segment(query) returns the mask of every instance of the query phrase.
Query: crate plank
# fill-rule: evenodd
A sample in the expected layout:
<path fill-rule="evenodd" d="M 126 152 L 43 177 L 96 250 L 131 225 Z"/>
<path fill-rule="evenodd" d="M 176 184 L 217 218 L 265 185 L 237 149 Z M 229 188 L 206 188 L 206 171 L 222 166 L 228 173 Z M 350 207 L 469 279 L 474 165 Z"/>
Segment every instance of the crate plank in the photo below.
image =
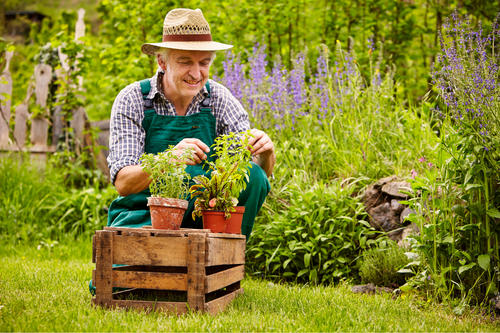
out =
<path fill-rule="evenodd" d="M 96 263 L 96 240 L 95 242 L 96 237 L 94 234 L 92 237 L 92 263 Z"/>
<path fill-rule="evenodd" d="M 102 305 L 111 304 L 112 296 L 112 274 L 113 252 L 113 233 L 106 231 L 96 231 L 96 237 L 97 242 L 96 251 L 96 281 L 95 281 L 97 301 Z"/>
<path fill-rule="evenodd" d="M 208 251 L 206 261 L 206 266 L 245 264 L 245 240 L 240 238 L 226 239 L 208 237 L 207 242 L 207 247 Z"/>
<path fill-rule="evenodd" d="M 212 315 L 216 315 L 219 311 L 224 311 L 234 298 L 239 295 L 243 293 L 243 289 L 241 288 L 239 289 L 234 291 L 228 294 L 205 304 L 205 311 L 212 314 Z"/>
<path fill-rule="evenodd" d="M 153 289 L 159 289 L 172 290 L 187 291 L 187 274 L 147 272 L 121 271 L 115 270 L 113 272 L 113 287 L 130 288 Z"/>
<path fill-rule="evenodd" d="M 246 239 L 246 236 L 244 235 L 238 234 L 220 233 L 210 233 L 209 232 L 208 237 L 213 238 L 217 238 L 234 239 Z"/>
<path fill-rule="evenodd" d="M 187 293 L 189 308 L 194 311 L 203 311 L 205 303 L 205 265 L 204 267 L 206 252 L 206 240 L 207 242 L 206 234 L 202 233 L 190 233 L 188 237 L 189 241 L 187 264 L 188 270 L 188 278 Z"/>
<path fill-rule="evenodd" d="M 233 268 L 229 269 L 205 277 L 205 293 L 209 293 L 216 290 L 223 288 L 229 285 L 237 282 L 243 279 L 245 271 L 244 269 L 244 265 L 240 265 Z"/>
<path fill-rule="evenodd" d="M 113 252 L 114 264 L 139 265 L 170 266 L 187 266 L 187 254 L 188 238 L 184 237 L 139 237 L 115 236 Z"/>

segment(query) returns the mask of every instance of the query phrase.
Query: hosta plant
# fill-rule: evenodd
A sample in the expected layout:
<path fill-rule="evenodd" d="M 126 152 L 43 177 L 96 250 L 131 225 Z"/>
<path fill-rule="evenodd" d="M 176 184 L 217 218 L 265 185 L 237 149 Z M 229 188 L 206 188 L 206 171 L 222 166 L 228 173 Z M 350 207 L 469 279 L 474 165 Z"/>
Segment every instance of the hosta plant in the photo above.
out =
<path fill-rule="evenodd" d="M 200 175 L 192 178 L 196 184 L 190 188 L 191 198 L 198 196 L 195 202 L 195 206 L 193 212 L 193 219 L 197 216 L 201 217 L 201 210 L 213 210 L 224 211 L 224 217 L 229 218 L 238 202 L 239 193 L 246 188 L 246 181 L 248 181 L 251 157 L 251 153 L 249 149 L 249 140 L 252 135 L 248 131 L 240 134 L 231 133 L 217 137 L 214 144 L 216 158 L 215 162 L 209 161 L 205 162 L 210 171 L 208 176 Z"/>
<path fill-rule="evenodd" d="M 174 198 L 185 199 L 188 193 L 189 189 L 188 185 L 190 176 L 186 171 L 186 163 L 191 157 L 193 152 L 190 148 L 185 149 L 180 156 L 174 154 L 175 146 L 169 146 L 169 148 L 163 152 L 156 154 L 151 154 L 145 153 L 141 156 L 140 161 L 144 172 L 148 173 L 149 177 L 152 181 L 149 186 L 152 197 Z"/>

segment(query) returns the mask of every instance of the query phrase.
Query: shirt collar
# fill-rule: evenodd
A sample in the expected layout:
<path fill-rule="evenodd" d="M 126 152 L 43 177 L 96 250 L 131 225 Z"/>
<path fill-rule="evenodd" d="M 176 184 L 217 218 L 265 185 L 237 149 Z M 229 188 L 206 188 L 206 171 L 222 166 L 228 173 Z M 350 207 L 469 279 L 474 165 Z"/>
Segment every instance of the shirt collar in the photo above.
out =
<path fill-rule="evenodd" d="M 165 71 L 160 67 L 159 66 L 156 73 L 151 79 L 151 89 L 147 97 L 149 99 L 154 99 L 154 98 L 158 93 L 164 99 L 168 101 L 164 95 L 162 91 L 161 86 L 162 78 L 165 73 Z M 193 101 L 198 103 L 202 101 L 208 93 L 208 92 L 205 85 L 203 87 L 198 94 L 194 97 Z"/>

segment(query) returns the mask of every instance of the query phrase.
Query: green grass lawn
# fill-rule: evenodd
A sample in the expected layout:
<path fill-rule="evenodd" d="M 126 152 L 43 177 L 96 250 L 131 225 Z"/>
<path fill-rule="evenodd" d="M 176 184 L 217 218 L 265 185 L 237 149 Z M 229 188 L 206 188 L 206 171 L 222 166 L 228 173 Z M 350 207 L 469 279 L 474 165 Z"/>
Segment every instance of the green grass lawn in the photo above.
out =
<path fill-rule="evenodd" d="M 248 278 L 242 282 L 246 293 L 234 301 L 227 311 L 216 316 L 194 313 L 177 317 L 159 313 L 146 314 L 134 311 L 108 310 L 92 307 L 87 285 L 93 268 L 90 258 L 90 244 L 77 242 L 70 246 L 56 244 L 49 254 L 47 245 L 38 250 L 33 246 L 0 246 L 0 331 L 357 331 L 500 331 L 500 323 L 469 311 L 457 318 L 449 307 L 430 303 L 414 296 L 407 295 L 393 300 L 390 295 L 379 295 L 373 296 L 352 294 L 348 283 L 333 287 L 317 287 L 297 285 L 280 285 Z"/>

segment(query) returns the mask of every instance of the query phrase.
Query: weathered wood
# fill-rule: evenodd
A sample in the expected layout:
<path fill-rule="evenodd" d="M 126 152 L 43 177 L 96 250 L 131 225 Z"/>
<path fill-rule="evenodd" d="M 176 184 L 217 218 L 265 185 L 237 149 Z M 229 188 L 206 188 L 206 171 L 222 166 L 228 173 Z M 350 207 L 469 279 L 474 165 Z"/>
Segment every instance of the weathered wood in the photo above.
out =
<path fill-rule="evenodd" d="M 28 109 L 28 102 L 24 101 L 16 107 L 15 114 L 14 140 L 18 147 L 21 148 L 25 146 L 26 139 L 27 125 L 27 120 L 29 116 Z"/>
<path fill-rule="evenodd" d="M 92 237 L 92 263 L 96 263 L 96 237 L 94 234 Z"/>
<path fill-rule="evenodd" d="M 241 294 L 243 294 L 243 289 L 238 289 L 228 294 L 205 304 L 205 311 L 212 314 L 212 315 L 216 315 L 219 311 L 224 311 L 234 298 Z"/>
<path fill-rule="evenodd" d="M 119 271 L 115 270 L 113 272 L 113 287 L 132 288 L 155 289 L 176 290 L 183 291 L 187 291 L 187 275 L 185 274 L 150 272 Z"/>
<path fill-rule="evenodd" d="M 0 103 L 1 111 L 0 118 L 0 148 L 5 148 L 9 143 L 9 134 L 11 111 L 12 84 L 12 79 L 9 67 L 10 67 L 10 62 L 13 55 L 13 51 L 5 52 L 6 63 L 5 67 L 0 78 Z M 2 95 L 4 94 L 8 95 L 8 97 Z"/>
<path fill-rule="evenodd" d="M 85 25 L 84 20 L 85 10 L 82 8 L 81 8 L 77 10 L 77 12 L 78 18 L 75 27 L 75 41 L 82 43 L 82 41 L 79 41 L 80 38 L 85 36 Z"/>
<path fill-rule="evenodd" d="M 36 117 L 32 119 L 31 134 L 31 142 L 34 146 L 38 148 L 41 147 L 46 147 L 47 145 L 48 133 L 48 123 L 46 119 L 42 117 Z"/>
<path fill-rule="evenodd" d="M 205 299 L 205 265 L 204 267 L 206 252 L 206 242 L 207 238 L 205 233 L 190 233 L 188 236 L 189 241 L 187 261 L 188 273 L 188 278 L 187 293 L 189 308 L 194 311 L 204 311 Z"/>
<path fill-rule="evenodd" d="M 188 309 L 187 308 L 186 303 L 180 302 L 163 302 L 143 301 L 121 300 L 112 300 L 112 307 L 127 308 L 138 310 L 144 310 L 147 312 L 156 311 L 165 312 L 169 312 L 175 314 L 182 314 L 187 313 Z"/>
<path fill-rule="evenodd" d="M 88 118 L 86 113 L 84 107 L 80 106 L 75 110 L 73 111 L 73 115 L 71 120 L 70 125 L 73 130 L 75 141 L 75 143 L 78 148 L 77 152 L 81 154 L 83 147 L 84 133 L 85 124 Z"/>
<path fill-rule="evenodd" d="M 52 145 L 56 146 L 59 139 L 63 134 L 63 130 L 64 126 L 62 119 L 62 105 L 57 105 L 54 110 L 54 113 L 52 117 Z"/>
<path fill-rule="evenodd" d="M 225 239 L 210 237 L 209 236 L 207 240 L 208 244 L 207 245 L 208 251 L 206 259 L 206 266 L 228 265 L 245 264 L 245 239 L 240 238 L 236 238 L 232 239 L 230 238 Z"/>
<path fill-rule="evenodd" d="M 246 236 L 244 235 L 237 234 L 219 233 L 210 233 L 208 236 L 208 237 L 213 238 L 217 238 L 234 239 L 246 239 Z M 207 229 L 205 230 L 209 230 L 211 229 Z"/>
<path fill-rule="evenodd" d="M 112 297 L 112 290 L 113 284 L 112 277 L 112 272 L 114 236 L 112 232 L 106 231 L 97 231 L 96 234 L 97 245 L 96 250 L 96 276 L 95 281 L 97 302 L 102 305 L 111 305 Z"/>
<path fill-rule="evenodd" d="M 140 237 L 116 236 L 114 240 L 113 256 L 115 264 L 137 265 L 178 266 L 187 266 L 187 255 L 188 239 L 185 237 Z"/>
<path fill-rule="evenodd" d="M 41 108 L 45 108 L 47 105 L 47 101 L 50 83 L 52 79 L 52 67 L 47 64 L 37 64 L 35 67 L 35 78 L 36 84 L 35 88 L 36 102 Z"/>
<path fill-rule="evenodd" d="M 211 229 L 186 229 L 182 228 L 179 230 L 175 230 L 153 229 L 149 227 L 151 226 L 147 226 L 147 228 L 131 228 L 109 227 L 104 227 L 103 230 L 107 230 L 111 231 L 116 232 L 124 235 L 130 232 L 137 233 L 142 233 L 149 234 L 149 236 L 153 236 L 160 237 L 162 236 L 167 237 L 173 237 L 178 236 L 187 237 L 189 233 L 209 233 Z"/>
<path fill-rule="evenodd" d="M 138 272 L 136 271 L 145 272 L 155 272 L 170 273 L 174 273 L 187 274 L 187 267 L 167 266 L 157 266 L 135 265 L 128 265 L 126 266 L 122 266 L 114 267 L 113 270 L 122 271 L 133 271 Z"/>
<path fill-rule="evenodd" d="M 205 281 L 205 293 L 209 293 L 216 290 L 220 289 L 237 282 L 243 279 L 245 272 L 244 265 L 240 265 L 233 268 L 225 270 L 221 272 L 206 276 Z"/>

